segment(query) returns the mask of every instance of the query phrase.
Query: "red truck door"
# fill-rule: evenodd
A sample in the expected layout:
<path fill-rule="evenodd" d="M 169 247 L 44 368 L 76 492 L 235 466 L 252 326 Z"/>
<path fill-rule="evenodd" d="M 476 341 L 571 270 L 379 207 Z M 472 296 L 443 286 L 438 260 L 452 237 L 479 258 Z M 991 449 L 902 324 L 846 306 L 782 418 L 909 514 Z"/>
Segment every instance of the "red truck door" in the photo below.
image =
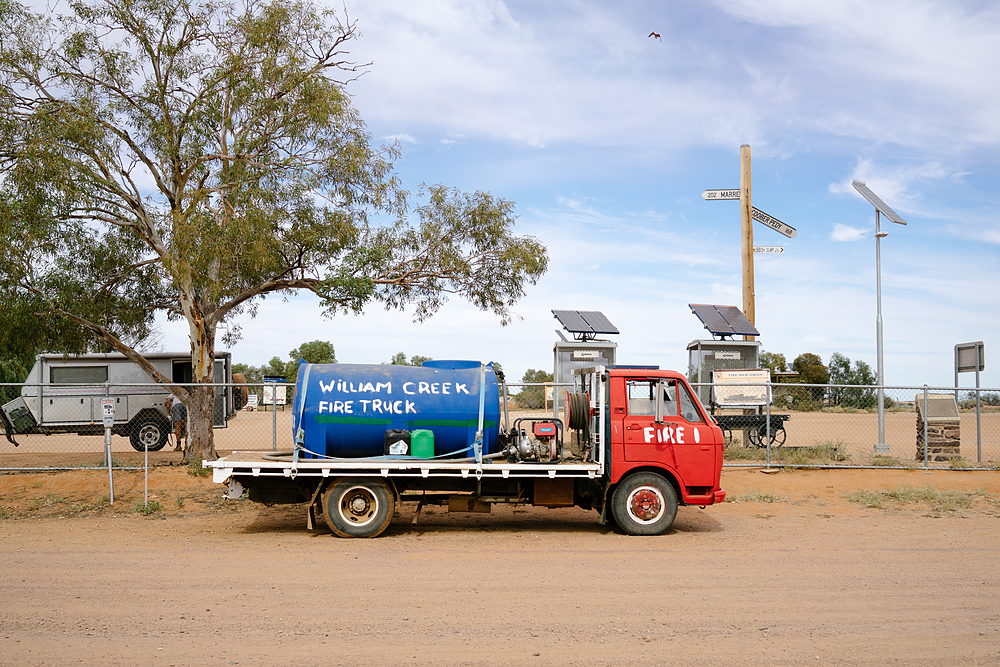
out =
<path fill-rule="evenodd" d="M 675 379 L 650 378 L 646 379 L 630 379 L 626 380 L 627 413 L 624 419 L 624 459 L 629 462 L 661 463 L 675 468 L 687 487 L 712 487 L 715 483 L 715 460 L 717 445 L 711 429 L 692 398 L 686 384 Z"/>

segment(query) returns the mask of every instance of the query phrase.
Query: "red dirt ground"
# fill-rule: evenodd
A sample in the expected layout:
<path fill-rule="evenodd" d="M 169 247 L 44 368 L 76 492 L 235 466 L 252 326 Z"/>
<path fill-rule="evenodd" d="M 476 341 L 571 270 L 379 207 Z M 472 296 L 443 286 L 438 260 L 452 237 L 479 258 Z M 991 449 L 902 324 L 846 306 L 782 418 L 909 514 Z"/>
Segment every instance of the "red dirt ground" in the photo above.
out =
<path fill-rule="evenodd" d="M 269 507 L 221 498 L 223 487 L 174 466 L 151 469 L 148 490 L 161 509 L 143 515 L 143 473 L 115 473 L 115 505 L 107 505 L 108 473 L 99 471 L 0 476 L 0 665 L 338 665 L 399 664 L 538 665 L 727 664 L 750 665 L 851 664 L 1000 664 L 1000 566 L 1000 474 L 994 472 L 870 470 L 796 471 L 724 470 L 723 480 L 732 500 L 715 507 L 681 507 L 673 530 L 656 538 L 628 537 L 598 523 L 596 513 L 573 509 L 496 508 L 492 515 L 449 514 L 441 508 L 426 508 L 414 527 L 412 508 L 404 508 L 384 536 L 373 540 L 338 540 L 324 527 L 307 531 L 302 506 Z M 881 509 L 847 501 L 850 492 L 897 490 L 904 485 L 959 492 L 951 508 L 924 502 L 900 505 L 880 495 Z"/>

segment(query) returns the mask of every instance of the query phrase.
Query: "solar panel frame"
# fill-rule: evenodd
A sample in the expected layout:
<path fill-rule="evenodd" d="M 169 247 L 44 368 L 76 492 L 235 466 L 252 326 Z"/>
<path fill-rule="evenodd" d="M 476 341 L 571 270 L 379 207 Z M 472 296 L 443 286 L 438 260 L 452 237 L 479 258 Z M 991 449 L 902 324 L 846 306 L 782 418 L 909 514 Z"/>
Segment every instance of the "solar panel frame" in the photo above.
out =
<path fill-rule="evenodd" d="M 619 330 L 599 311 L 552 310 L 553 315 L 568 332 L 585 336 L 590 336 L 596 334 L 619 334 Z"/>
<path fill-rule="evenodd" d="M 579 311 L 563 310 L 552 310 L 553 315 L 568 332 L 573 333 L 594 333 L 593 329 L 589 323 L 580 315 Z"/>
<path fill-rule="evenodd" d="M 590 325 L 594 333 L 603 334 L 618 334 L 619 330 L 610 322 L 604 314 L 598 311 L 578 311 L 579 315 Z"/>
<path fill-rule="evenodd" d="M 736 335 L 760 335 L 758 331 L 739 309 L 733 306 L 716 306 L 720 314 L 729 324 Z"/>
<path fill-rule="evenodd" d="M 735 335 L 756 336 L 760 335 L 759 331 L 754 327 L 740 310 L 733 306 L 720 306 L 708 304 L 688 304 L 692 311 L 702 322 L 707 330 L 714 335 L 727 336 Z"/>
<path fill-rule="evenodd" d="M 879 212 L 893 222 L 904 225 L 908 224 L 898 214 L 883 201 L 863 182 L 853 180 L 852 185 L 863 197 L 876 207 Z"/>

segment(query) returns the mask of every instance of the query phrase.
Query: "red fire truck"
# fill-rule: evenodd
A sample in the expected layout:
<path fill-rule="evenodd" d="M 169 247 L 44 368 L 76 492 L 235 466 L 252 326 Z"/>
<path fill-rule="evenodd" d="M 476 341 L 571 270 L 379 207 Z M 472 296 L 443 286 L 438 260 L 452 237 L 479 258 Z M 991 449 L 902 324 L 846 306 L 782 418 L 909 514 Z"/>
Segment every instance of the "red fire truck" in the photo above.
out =
<path fill-rule="evenodd" d="M 726 493 L 720 486 L 724 442 L 721 430 L 706 412 L 682 374 L 653 367 L 599 366 L 574 371 L 575 385 L 569 393 L 564 420 L 543 416 L 520 416 L 511 422 L 503 376 L 480 362 L 434 362 L 432 367 L 357 366 L 349 364 L 301 365 L 294 399 L 294 449 L 278 453 L 238 452 L 204 465 L 213 468 L 213 481 L 228 484 L 231 499 L 247 494 L 250 500 L 267 504 L 304 503 L 310 529 L 320 512 L 333 533 L 343 537 L 375 537 L 391 523 L 398 503 L 416 503 L 415 522 L 425 504 L 446 504 L 450 511 L 488 512 L 494 502 L 597 510 L 601 525 L 610 520 L 630 535 L 659 535 L 671 528 L 679 505 L 705 506 L 724 501 Z M 437 440 L 430 449 L 419 444 L 427 433 Z M 380 449 L 366 452 L 362 445 L 371 440 Z"/>

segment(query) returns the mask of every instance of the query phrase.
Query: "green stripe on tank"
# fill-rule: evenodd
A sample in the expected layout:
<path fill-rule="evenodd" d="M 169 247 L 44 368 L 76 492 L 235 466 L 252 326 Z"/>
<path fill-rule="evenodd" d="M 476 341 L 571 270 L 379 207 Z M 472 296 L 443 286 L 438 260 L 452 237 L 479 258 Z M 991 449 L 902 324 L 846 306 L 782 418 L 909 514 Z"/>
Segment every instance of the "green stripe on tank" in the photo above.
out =
<path fill-rule="evenodd" d="M 423 428 L 435 426 L 457 427 L 464 428 L 478 427 L 479 423 L 478 419 L 455 420 L 441 419 L 436 420 L 412 420 L 407 422 L 408 426 Z M 498 421 L 488 420 L 484 420 L 484 428 L 491 428 L 497 425 Z"/>
<path fill-rule="evenodd" d="M 393 423 L 391 419 L 380 418 L 360 417 L 318 415 L 314 417 L 315 423 L 326 424 L 366 425 L 382 425 L 387 426 Z"/>

